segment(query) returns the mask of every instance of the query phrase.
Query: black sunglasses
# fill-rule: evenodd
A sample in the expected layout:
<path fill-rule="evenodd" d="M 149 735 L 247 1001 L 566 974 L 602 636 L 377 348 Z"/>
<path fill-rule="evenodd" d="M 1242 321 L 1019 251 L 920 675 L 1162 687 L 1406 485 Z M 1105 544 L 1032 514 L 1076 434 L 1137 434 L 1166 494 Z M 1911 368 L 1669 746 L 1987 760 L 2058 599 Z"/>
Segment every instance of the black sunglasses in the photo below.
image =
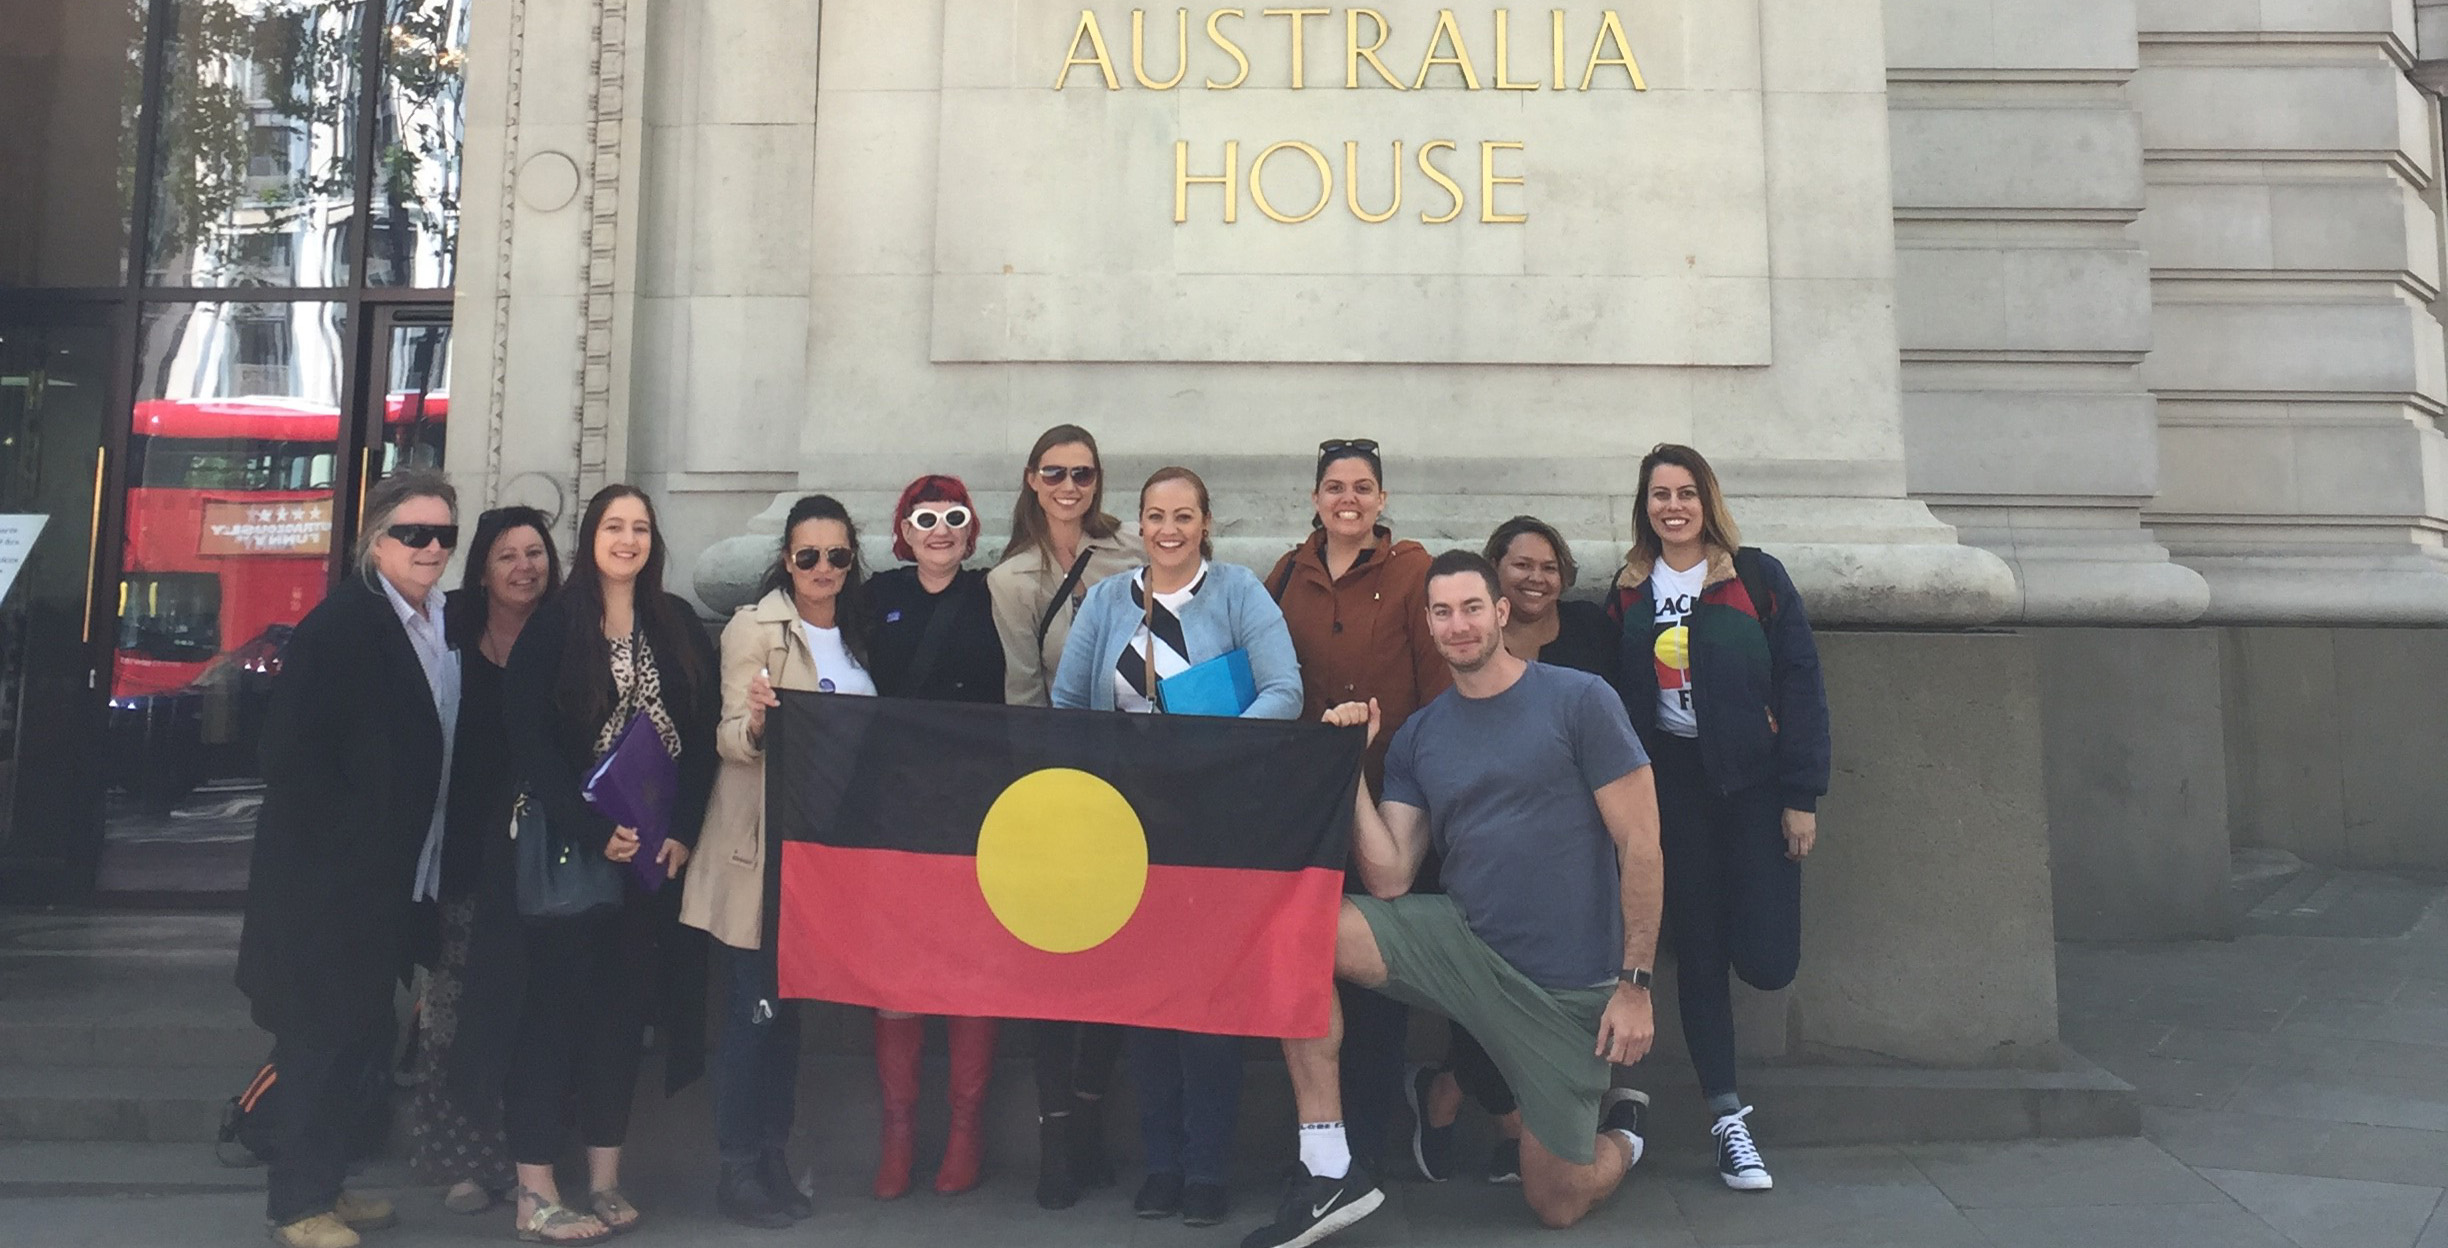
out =
<path fill-rule="evenodd" d="M 386 527 L 385 534 L 412 549 L 423 549 L 437 542 L 446 550 L 456 549 L 459 538 L 459 527 L 454 524 L 441 525 L 427 524 L 396 524 Z"/>
<path fill-rule="evenodd" d="M 856 553 L 852 548 L 845 546 L 821 548 L 811 546 L 796 550 L 791 557 L 792 565 L 802 571 L 813 570 L 821 560 L 828 562 L 836 569 L 846 570 L 852 567 L 856 559 Z"/>
<path fill-rule="evenodd" d="M 1370 439 L 1330 439 L 1319 443 L 1319 456 L 1324 457 L 1349 451 L 1374 456 L 1379 452 L 1379 443 Z"/>
<path fill-rule="evenodd" d="M 1067 468 L 1059 465 L 1042 465 L 1036 470 L 1038 478 L 1050 486 L 1059 484 L 1067 474 L 1072 485 L 1085 487 L 1094 483 L 1100 475 L 1100 468 L 1093 466 L 1075 466 Z"/>

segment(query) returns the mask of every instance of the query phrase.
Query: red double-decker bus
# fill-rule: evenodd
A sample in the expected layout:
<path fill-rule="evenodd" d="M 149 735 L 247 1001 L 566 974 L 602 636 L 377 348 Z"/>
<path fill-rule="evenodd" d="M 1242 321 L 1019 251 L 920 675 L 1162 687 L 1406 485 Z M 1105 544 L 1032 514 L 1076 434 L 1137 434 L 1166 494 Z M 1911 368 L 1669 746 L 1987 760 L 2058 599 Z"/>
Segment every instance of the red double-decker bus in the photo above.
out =
<path fill-rule="evenodd" d="M 341 414 L 330 406 L 281 397 L 140 401 L 133 414 L 111 706 L 118 783 L 157 796 L 174 796 L 218 769 L 220 750 L 251 751 L 255 724 L 290 631 L 327 590 Z M 383 467 L 386 471 L 417 447 L 438 447 L 449 408 L 445 393 L 391 395 L 386 404 Z M 227 759 L 238 772 L 252 771 L 249 759 Z"/>

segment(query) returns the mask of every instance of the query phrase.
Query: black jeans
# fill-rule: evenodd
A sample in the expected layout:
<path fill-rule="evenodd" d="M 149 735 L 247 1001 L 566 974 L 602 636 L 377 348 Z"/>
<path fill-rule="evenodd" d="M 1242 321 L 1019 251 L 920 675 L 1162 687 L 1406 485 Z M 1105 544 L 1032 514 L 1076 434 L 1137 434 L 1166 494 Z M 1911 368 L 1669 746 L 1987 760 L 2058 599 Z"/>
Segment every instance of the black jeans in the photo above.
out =
<path fill-rule="evenodd" d="M 1403 1082 L 1410 1008 L 1376 991 L 1345 982 L 1336 984 L 1344 1015 L 1344 1032 L 1339 1060 L 1346 1139 L 1353 1157 L 1374 1174 L 1384 1173 L 1382 1162 L 1386 1141 L 1397 1107 L 1403 1104 Z"/>
<path fill-rule="evenodd" d="M 1029 1024 L 1040 1115 L 1070 1112 L 1081 1097 L 1095 1098 L 1104 1096 L 1123 1045 L 1124 1029 L 1118 1026 L 1038 1019 Z"/>
<path fill-rule="evenodd" d="M 340 1043 L 308 1043 L 276 1036 L 272 1057 L 277 1071 L 276 1152 L 268 1166 L 267 1216 L 276 1227 L 333 1210 L 375 1098 L 388 1096 L 391 1035 L 388 1028 Z"/>
<path fill-rule="evenodd" d="M 1243 1073 L 1240 1038 L 1135 1028 L 1129 1034 L 1132 1078 L 1139 1101 L 1144 1162 L 1148 1173 L 1181 1174 L 1187 1183 L 1228 1184 Z"/>
<path fill-rule="evenodd" d="M 711 1062 L 716 1143 L 723 1162 L 742 1165 L 785 1146 L 794 1122 L 801 1030 L 798 1002 L 764 998 L 771 983 L 770 955 L 759 949 L 745 950 L 714 942 L 725 985 L 721 1033 Z M 760 1019 L 756 1008 L 762 1000 L 770 1005 L 770 1013 Z"/>
<path fill-rule="evenodd" d="M 647 907 L 634 902 L 567 919 L 527 924 L 527 989 L 506 1089 L 505 1126 L 513 1161 L 524 1165 L 554 1165 L 567 1150 L 567 1109 L 574 1099 L 578 1132 L 586 1147 L 617 1147 L 625 1143 L 632 1099 L 640 1068 L 644 1010 L 651 973 L 639 940 Z"/>
<path fill-rule="evenodd" d="M 1800 954 L 1800 864 L 1787 858 L 1778 794 L 1765 785 L 1721 795 L 1706 779 L 1696 741 L 1656 733 L 1653 754 L 1664 864 L 1665 924 L 1676 957 L 1678 1001 L 1688 1049 L 1704 1096 L 1736 1093 L 1736 1053 L 1729 972 L 1762 991 L 1782 989 L 1794 979 Z"/>

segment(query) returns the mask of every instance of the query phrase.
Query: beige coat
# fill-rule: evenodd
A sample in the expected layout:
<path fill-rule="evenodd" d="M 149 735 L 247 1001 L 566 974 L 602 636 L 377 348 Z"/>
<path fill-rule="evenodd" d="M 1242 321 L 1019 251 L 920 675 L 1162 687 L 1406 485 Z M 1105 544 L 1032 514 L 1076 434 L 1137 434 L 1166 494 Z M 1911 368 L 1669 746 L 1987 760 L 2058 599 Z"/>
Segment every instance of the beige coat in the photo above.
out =
<path fill-rule="evenodd" d="M 753 950 L 761 945 L 766 835 L 764 823 L 765 788 L 763 747 L 749 733 L 748 690 L 760 670 L 767 671 L 774 688 L 815 692 L 819 674 L 798 623 L 797 609 L 787 591 L 774 590 L 752 606 L 740 608 L 723 631 L 720 644 L 722 708 L 715 741 L 721 761 L 697 847 L 685 877 L 680 920 L 731 947 Z"/>
<path fill-rule="evenodd" d="M 1050 552 L 1042 548 L 1026 551 L 995 566 L 987 575 L 993 616 L 1004 650 L 1006 705 L 1049 706 L 1055 668 L 1064 650 L 1079 595 L 1109 576 L 1135 569 L 1143 561 L 1138 541 L 1119 533 L 1111 538 L 1084 537 L 1082 546 L 1093 554 L 1074 592 L 1075 598 L 1055 615 L 1040 647 L 1035 632 L 1069 568 L 1054 565 Z"/>

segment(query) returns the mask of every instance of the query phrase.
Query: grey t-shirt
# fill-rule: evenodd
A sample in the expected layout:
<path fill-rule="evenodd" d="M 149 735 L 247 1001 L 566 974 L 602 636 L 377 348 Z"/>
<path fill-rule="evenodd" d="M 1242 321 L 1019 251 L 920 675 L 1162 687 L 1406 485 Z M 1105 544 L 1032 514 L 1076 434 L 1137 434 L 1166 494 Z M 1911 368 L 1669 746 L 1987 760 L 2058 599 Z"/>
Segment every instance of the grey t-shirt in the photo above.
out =
<path fill-rule="evenodd" d="M 1384 799 L 1425 810 L 1434 844 L 1443 857 L 1442 880 L 1475 934 L 1533 982 L 1550 988 L 1584 987 L 1612 981 L 1621 967 L 1623 940 L 1617 855 L 1592 793 L 1648 763 L 1618 696 L 1602 679 L 1586 673 L 1534 662 L 1514 685 L 1496 696 L 1474 700 L 1451 688 L 1409 718 L 1393 738 L 1386 761 Z"/>

